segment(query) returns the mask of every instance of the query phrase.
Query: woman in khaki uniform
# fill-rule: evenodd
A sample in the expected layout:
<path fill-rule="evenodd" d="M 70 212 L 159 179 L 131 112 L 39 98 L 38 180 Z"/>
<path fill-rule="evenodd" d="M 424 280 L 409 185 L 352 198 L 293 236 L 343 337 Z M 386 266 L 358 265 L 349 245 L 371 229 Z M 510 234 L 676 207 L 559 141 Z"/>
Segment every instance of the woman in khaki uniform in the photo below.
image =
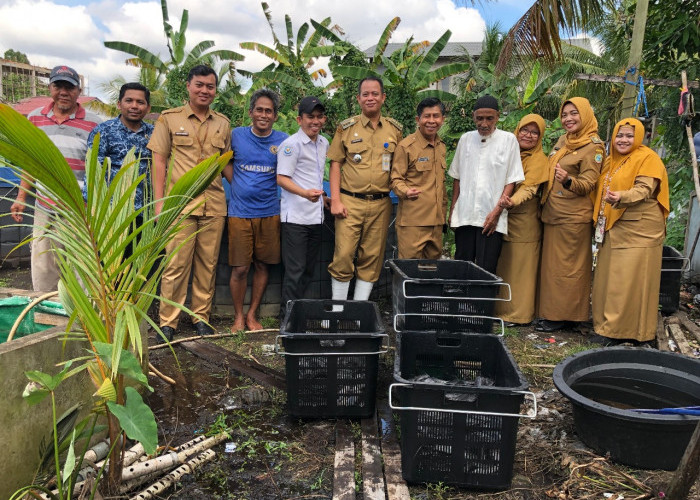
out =
<path fill-rule="evenodd" d="M 511 301 L 496 302 L 495 313 L 509 324 L 528 324 L 535 318 L 535 304 L 542 235 L 542 228 L 539 216 L 539 199 L 538 192 L 540 185 L 548 180 L 548 161 L 542 149 L 542 141 L 545 129 L 545 120 L 538 114 L 529 114 L 521 119 L 515 131 L 519 145 L 525 180 L 517 186 L 515 192 L 510 198 L 506 197 L 500 203 L 502 207 L 508 209 L 508 232 L 504 239 L 496 274 L 511 286 Z M 501 298 L 507 298 L 507 291 L 502 287 Z"/>
<path fill-rule="evenodd" d="M 592 298 L 594 328 L 599 337 L 595 340 L 605 345 L 618 343 L 620 339 L 631 339 L 641 342 L 652 341 L 656 335 L 663 243 L 665 236 L 665 221 L 669 213 L 669 191 L 667 173 L 662 161 L 654 151 L 643 145 L 644 128 L 641 122 L 631 117 L 619 122 L 614 129 L 611 155 L 606 161 L 597 185 L 594 217 L 596 246 L 600 248 L 595 271 Z"/>
<path fill-rule="evenodd" d="M 591 245 L 593 204 L 591 193 L 595 187 L 605 155 L 603 143 L 597 134 L 598 124 L 588 99 L 575 97 L 564 102 L 560 111 L 561 122 L 567 133 L 558 140 L 549 158 L 549 178 L 541 200 L 543 205 L 541 219 L 544 225 L 538 307 L 539 315 L 542 319 L 536 329 L 540 331 L 551 332 L 589 319 L 592 258 Z"/>

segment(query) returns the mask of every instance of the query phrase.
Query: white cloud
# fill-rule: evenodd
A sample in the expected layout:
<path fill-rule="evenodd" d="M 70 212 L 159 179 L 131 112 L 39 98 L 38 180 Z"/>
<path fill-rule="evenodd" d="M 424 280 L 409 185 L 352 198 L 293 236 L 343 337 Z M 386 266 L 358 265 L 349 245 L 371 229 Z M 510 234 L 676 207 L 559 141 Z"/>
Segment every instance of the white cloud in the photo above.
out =
<path fill-rule="evenodd" d="M 27 53 L 31 63 L 50 67 L 60 63 L 70 64 L 89 78 L 91 94 L 99 96 L 98 84 L 109 80 L 119 73 L 130 78 L 136 71 L 124 64 L 127 54 L 107 49 L 103 45 L 104 40 L 125 41 L 143 47 L 165 59 L 169 57 L 162 28 L 160 1 L 134 1 L 123 3 L 117 0 L 83 1 L 84 5 L 70 7 L 43 0 L 10 0 L 9 4 L 0 7 L 1 50 L 11 48 Z M 285 13 L 290 15 L 295 36 L 300 26 L 311 18 L 320 21 L 327 17 L 344 29 L 346 38 L 364 49 L 376 43 L 389 21 L 398 14 L 403 20 L 390 41 L 403 42 L 411 35 L 416 40 L 435 41 L 447 29 L 452 30 L 451 42 L 480 41 L 486 25 L 476 9 L 455 6 L 451 0 L 406 0 L 400 4 L 373 0 L 358 0 L 338 2 L 323 0 L 282 0 L 270 4 L 272 19 L 278 38 L 286 44 Z M 240 41 L 257 41 L 272 46 L 272 37 L 259 0 L 211 0 L 194 8 L 189 0 L 170 0 L 168 4 L 170 23 L 175 30 L 179 29 L 182 9 L 189 8 L 189 24 L 187 32 L 187 49 L 204 40 L 214 40 L 216 49 L 230 49 L 245 55 L 246 59 L 237 66 L 255 72 L 272 62 L 262 55 L 239 48 Z"/>

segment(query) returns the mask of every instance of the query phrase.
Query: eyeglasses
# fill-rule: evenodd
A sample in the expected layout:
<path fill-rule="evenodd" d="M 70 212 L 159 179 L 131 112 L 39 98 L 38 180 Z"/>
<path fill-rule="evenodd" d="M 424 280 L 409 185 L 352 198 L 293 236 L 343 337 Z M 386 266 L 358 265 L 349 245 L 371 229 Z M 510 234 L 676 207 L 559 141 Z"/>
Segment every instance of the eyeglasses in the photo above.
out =
<path fill-rule="evenodd" d="M 519 136 L 520 135 L 524 136 L 539 137 L 540 134 L 539 131 L 523 129 L 522 128 L 519 132 Z"/>

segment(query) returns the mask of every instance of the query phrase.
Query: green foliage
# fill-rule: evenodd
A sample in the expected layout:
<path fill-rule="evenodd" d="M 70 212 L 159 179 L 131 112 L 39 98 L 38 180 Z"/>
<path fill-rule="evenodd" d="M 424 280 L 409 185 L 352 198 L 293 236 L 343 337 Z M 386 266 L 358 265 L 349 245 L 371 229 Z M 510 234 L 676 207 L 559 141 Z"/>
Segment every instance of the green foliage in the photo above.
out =
<path fill-rule="evenodd" d="M 667 221 L 667 231 L 665 244 L 673 247 L 681 251 L 684 249 L 686 228 L 688 223 L 688 209 L 690 197 L 694 189 L 694 183 L 692 173 L 692 166 L 689 157 L 683 154 L 677 153 L 669 155 L 664 159 L 668 173 L 669 181 L 671 212 Z"/>
<path fill-rule="evenodd" d="M 158 434 L 157 427 L 154 415 L 150 408 L 146 405 L 138 392 L 133 387 L 126 387 L 125 391 L 126 399 L 125 405 L 120 405 L 111 401 L 106 402 L 109 410 L 118 420 L 120 425 L 126 436 L 141 443 L 144 447 L 147 454 L 151 455 L 156 452 Z"/>
<path fill-rule="evenodd" d="M 214 156 L 200 163 L 169 188 L 159 216 L 155 214 L 155 202 L 147 192 L 145 206 L 137 212 L 134 208 L 135 190 L 144 178 L 138 174 L 139 162 L 132 151 L 127 154 L 117 175 L 108 183 L 109 158 L 101 165 L 97 163 L 98 135 L 86 160 L 87 204 L 84 199 L 76 178 L 62 154 L 44 133 L 8 106 L 0 104 L 0 127 L 5 133 L 0 139 L 0 156 L 5 158 L 9 166 L 16 165 L 42 186 L 42 195 L 52 201 L 55 213 L 52 226 L 46 229 L 45 237 L 57 244 L 54 253 L 60 270 L 59 295 L 70 314 L 67 339 L 86 341 L 90 355 L 77 359 L 79 365 L 74 368 L 69 364 L 55 378 L 29 371 L 28 377 L 51 393 L 64 377 L 87 370 L 97 390 L 96 399 L 97 407 L 106 410 L 112 444 L 116 445 L 123 433 L 141 440 L 149 450 L 154 449 L 157 436 L 154 417 L 135 390 L 125 387 L 125 376 L 144 384 L 148 383 L 137 360 L 144 354 L 140 326 L 144 322 L 158 328 L 146 313 L 156 296 L 156 288 L 163 270 L 173 253 L 161 260 L 160 255 L 181 226 L 186 215 L 183 211 L 188 202 L 204 190 L 221 171 L 232 155 Z M 109 489 L 114 490 L 121 477 L 121 449 L 113 448 L 109 471 Z M 139 226 L 135 225 L 138 215 L 145 221 Z M 126 256 L 127 247 L 132 251 Z"/>
<path fill-rule="evenodd" d="M 2 74 L 2 97 L 8 102 L 17 102 L 25 98 L 33 95 L 32 84 L 34 83 L 37 95 L 48 95 L 48 90 L 45 84 L 39 82 L 32 82 L 32 76 L 11 70 Z M 4 52 L 3 58 L 12 61 L 24 64 L 31 64 L 25 53 L 9 49 Z"/>
<path fill-rule="evenodd" d="M 8 60 L 26 64 L 31 64 L 26 54 L 20 51 L 16 51 L 12 49 L 8 49 L 3 53 L 3 58 Z"/>

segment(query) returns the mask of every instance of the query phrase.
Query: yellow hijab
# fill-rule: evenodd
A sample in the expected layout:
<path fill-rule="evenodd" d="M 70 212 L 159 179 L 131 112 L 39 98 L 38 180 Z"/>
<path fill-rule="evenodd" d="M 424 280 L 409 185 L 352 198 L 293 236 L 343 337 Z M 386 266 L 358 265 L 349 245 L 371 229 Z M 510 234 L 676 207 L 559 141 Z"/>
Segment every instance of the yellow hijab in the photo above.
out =
<path fill-rule="evenodd" d="M 537 124 L 540 134 L 537 143 L 533 148 L 526 150 L 520 150 L 520 155 L 525 176 L 525 180 L 519 185 L 524 186 L 536 186 L 548 180 L 548 161 L 543 151 L 542 144 L 546 125 L 544 120 L 539 114 L 528 114 L 521 119 L 516 128 L 515 133 L 517 139 L 521 128 L 531 123 Z"/>
<path fill-rule="evenodd" d="M 639 176 L 651 177 L 659 180 L 659 186 L 655 197 L 662 209 L 664 217 L 668 217 L 670 207 L 668 179 L 666 169 L 662 161 L 654 151 L 642 144 L 645 132 L 643 124 L 635 118 L 625 118 L 617 123 L 612 134 L 613 141 L 622 126 L 631 126 L 634 130 L 634 141 L 631 151 L 625 155 L 618 153 L 613 144 L 611 148 L 611 153 L 606 159 L 596 188 L 595 209 L 592 217 L 595 223 L 599 215 L 606 175 L 612 173 L 608 189 L 612 191 L 625 191 L 631 189 L 634 185 L 635 178 Z M 610 203 L 605 203 L 603 210 L 606 218 L 606 231 L 610 229 L 624 212 L 625 208 L 613 208 Z"/>
<path fill-rule="evenodd" d="M 564 106 L 570 103 L 574 105 L 578 111 L 581 121 L 581 126 L 578 131 L 571 133 L 566 133 L 564 140 L 564 144 L 559 150 L 552 153 L 549 159 L 549 170 L 548 183 L 543 197 L 541 203 L 545 202 L 554 184 L 554 167 L 560 161 L 562 157 L 592 142 L 592 138 L 600 140 L 598 136 L 598 123 L 588 99 L 581 97 L 573 97 L 563 102 L 560 108 L 559 116 L 561 116 Z"/>

